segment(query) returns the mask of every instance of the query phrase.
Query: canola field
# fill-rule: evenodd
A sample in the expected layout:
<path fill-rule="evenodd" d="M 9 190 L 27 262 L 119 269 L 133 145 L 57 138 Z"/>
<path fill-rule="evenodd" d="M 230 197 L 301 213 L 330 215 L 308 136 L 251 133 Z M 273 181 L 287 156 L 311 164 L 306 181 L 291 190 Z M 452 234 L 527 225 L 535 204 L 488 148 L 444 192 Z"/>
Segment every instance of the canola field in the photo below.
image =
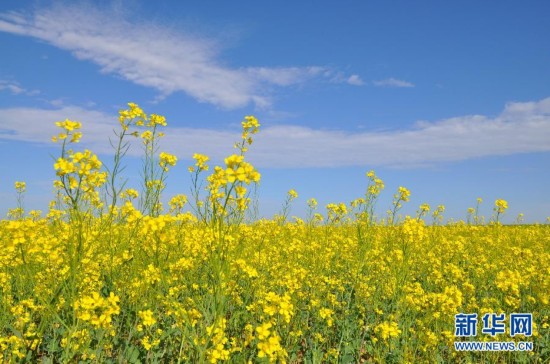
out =
<path fill-rule="evenodd" d="M 115 152 L 112 160 L 102 161 L 91 151 L 79 149 L 81 123 L 69 120 L 56 123 L 61 132 L 52 139 L 61 149 L 53 167 L 56 171 L 55 194 L 47 212 L 24 210 L 25 182 L 15 182 L 17 204 L 0 223 L 0 345 L 2 362 L 87 363 L 219 363 L 546 363 L 550 361 L 550 225 L 502 225 L 499 221 L 507 208 L 506 200 L 496 200 L 492 217 L 477 216 L 478 207 L 471 207 L 465 221 L 443 224 L 444 206 L 420 205 L 416 216 L 401 216 L 400 210 L 411 194 L 404 186 L 397 190 L 385 216 L 375 216 L 377 197 L 384 192 L 384 182 L 372 172 L 366 174 L 364 195 L 351 202 L 318 206 L 315 198 L 308 201 L 308 214 L 302 220 L 288 216 L 298 192 L 290 190 L 279 214 L 270 220 L 257 218 L 253 190 L 262 175 L 245 157 L 260 126 L 255 117 L 244 118 L 242 138 L 235 145 L 235 154 L 227 157 L 222 166 L 210 166 L 208 156 L 197 154 L 189 171 L 193 188 L 189 194 L 163 197 L 167 173 L 177 162 L 176 156 L 158 150 L 165 118 L 145 112 L 133 103 L 119 113 L 120 126 L 111 141 Z M 144 150 L 141 189 L 126 188 L 123 172 L 130 139 L 137 139 Z M 527 350 L 457 350 L 456 342 L 513 342 L 516 349 L 527 342 Z M 511 314 L 530 314 L 533 321 L 513 326 Z"/>

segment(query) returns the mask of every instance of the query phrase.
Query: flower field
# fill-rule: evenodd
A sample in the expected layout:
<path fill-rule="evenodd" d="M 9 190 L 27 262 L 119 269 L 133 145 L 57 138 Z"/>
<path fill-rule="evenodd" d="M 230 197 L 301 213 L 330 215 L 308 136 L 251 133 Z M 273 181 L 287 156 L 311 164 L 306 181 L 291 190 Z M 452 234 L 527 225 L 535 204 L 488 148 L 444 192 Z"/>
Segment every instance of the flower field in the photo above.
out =
<path fill-rule="evenodd" d="M 177 162 L 176 156 L 158 150 L 166 120 L 160 115 L 146 115 L 135 103 L 119 113 L 120 126 L 113 140 L 114 158 L 103 162 L 91 151 L 77 149 L 82 136 L 78 121 L 57 122 L 60 132 L 52 140 L 60 145 L 60 153 L 54 164 L 56 172 L 55 195 L 47 212 L 24 211 L 25 182 L 15 182 L 18 204 L 0 224 L 0 346 L 3 362 L 68 362 L 263 363 L 274 362 L 301 363 L 464 363 L 468 362 L 511 363 L 549 362 L 550 358 L 550 225 L 503 225 L 498 221 L 507 208 L 506 200 L 496 200 L 493 217 L 478 216 L 477 208 L 469 209 L 467 221 L 443 225 L 444 206 L 420 205 L 416 216 L 401 216 L 398 211 L 409 200 L 410 191 L 400 187 L 385 217 L 375 217 L 375 205 L 385 183 L 372 172 L 367 173 L 364 195 L 349 203 L 335 203 L 321 208 L 313 198 L 308 201 L 308 215 L 302 219 L 289 219 L 290 208 L 298 193 L 291 189 L 278 215 L 270 220 L 256 218 L 252 190 L 262 176 L 245 158 L 260 125 L 254 117 L 244 118 L 242 138 L 235 145 L 235 154 L 227 157 L 223 166 L 209 166 L 208 156 L 195 154 L 195 164 L 189 168 L 192 186 L 191 194 L 171 196 L 162 204 L 167 173 Z M 138 138 L 144 152 L 141 189 L 126 188 L 123 172 L 125 155 L 131 138 Z M 469 341 L 533 342 L 532 351 L 456 351 L 454 343 Z M 532 313 L 532 333 L 512 335 L 508 318 L 513 313 Z M 456 315 L 477 313 L 477 335 L 457 335 Z M 505 329 L 494 336 L 481 331 L 490 325 L 481 318 L 489 314 L 506 314 Z"/>

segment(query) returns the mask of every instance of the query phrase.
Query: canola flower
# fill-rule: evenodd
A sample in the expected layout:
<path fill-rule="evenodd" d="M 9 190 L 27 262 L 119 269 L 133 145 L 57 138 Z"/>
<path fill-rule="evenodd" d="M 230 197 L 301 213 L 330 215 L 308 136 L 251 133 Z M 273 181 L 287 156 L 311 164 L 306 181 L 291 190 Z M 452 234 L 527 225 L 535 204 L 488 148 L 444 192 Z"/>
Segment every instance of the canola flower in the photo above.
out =
<path fill-rule="evenodd" d="M 161 152 L 159 156 L 159 164 L 163 171 L 167 172 L 168 170 L 168 166 L 175 166 L 177 161 L 177 157 L 174 155 L 165 152 Z"/>
<path fill-rule="evenodd" d="M 494 210 L 496 214 L 495 220 L 498 224 L 499 220 L 499 216 L 505 212 L 508 208 L 508 202 L 502 199 L 498 199 L 495 201 L 495 205 Z"/>
<path fill-rule="evenodd" d="M 18 181 L 16 182 L 15 183 L 15 188 L 18 193 L 22 193 L 25 192 L 26 188 L 26 184 L 27 183 Z"/>
<path fill-rule="evenodd" d="M 54 138 L 63 151 L 54 162 L 56 195 L 47 212 L 26 211 L 22 202 L 28 186 L 22 180 L 15 183 L 18 205 L 0 224 L 0 356 L 3 362 L 110 362 L 255 363 L 352 362 L 547 362 L 550 343 L 550 280 L 550 226 L 483 224 L 478 204 L 465 212 L 469 221 L 443 224 L 444 206 L 419 205 L 416 217 L 397 215 L 404 203 L 410 201 L 411 191 L 402 186 L 396 191 L 388 218 L 377 217 L 374 209 L 385 183 L 372 171 L 367 172 L 365 193 L 349 203 L 334 201 L 321 210 L 315 197 L 304 202 L 309 209 L 307 220 L 287 219 L 294 204 L 300 203 L 297 191 L 290 189 L 278 218 L 246 220 L 252 201 L 251 191 L 262 175 L 246 158 L 261 124 L 251 115 L 242 120 L 243 131 L 235 152 L 218 165 L 209 166 L 209 156 L 194 154 L 191 169 L 192 192 L 162 199 L 167 173 L 178 173 L 177 156 L 155 150 L 166 119 L 156 114 L 147 115 L 138 105 L 131 103 L 119 113 L 120 128 L 113 162 L 102 161 L 91 151 L 77 148 L 83 125 L 70 119 L 57 123 L 61 131 Z M 480 353 L 454 351 L 454 318 L 459 312 L 484 313 L 530 312 L 533 316 L 533 335 L 509 337 L 509 329 L 497 339 L 534 342 L 534 351 Z M 141 188 L 117 182 L 123 169 L 125 137 L 140 137 L 145 155 Z M 508 210 L 508 201 L 495 201 L 493 222 Z M 494 340 L 490 335 L 478 335 L 477 340 Z M 169 201 L 164 210 L 161 201 Z"/>
<path fill-rule="evenodd" d="M 208 162 L 209 158 L 208 156 L 201 154 L 195 153 L 192 158 L 196 160 L 196 162 L 195 166 L 197 167 L 199 171 L 207 171 L 209 167 L 206 163 Z M 194 167 L 190 167 L 189 171 L 194 173 Z"/>
<path fill-rule="evenodd" d="M 295 199 L 299 197 L 298 196 L 297 192 L 293 189 L 292 189 L 288 191 L 288 195 L 291 199 Z"/>
<path fill-rule="evenodd" d="M 401 330 L 398 328 L 398 324 L 395 322 L 383 322 L 375 327 L 374 332 L 383 340 L 387 340 L 391 338 L 397 337 L 401 334 Z"/>

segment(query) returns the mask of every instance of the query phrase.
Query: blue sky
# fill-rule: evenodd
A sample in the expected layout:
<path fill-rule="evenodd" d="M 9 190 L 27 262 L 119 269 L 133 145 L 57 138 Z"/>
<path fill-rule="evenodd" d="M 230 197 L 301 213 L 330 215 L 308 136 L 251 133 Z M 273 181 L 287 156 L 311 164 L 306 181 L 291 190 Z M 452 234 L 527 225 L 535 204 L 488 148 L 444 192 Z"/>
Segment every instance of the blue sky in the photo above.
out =
<path fill-rule="evenodd" d="M 254 114 L 263 126 L 248 156 L 263 174 L 259 192 L 261 211 L 268 216 L 278 211 L 290 187 L 300 194 L 291 213 L 302 215 L 308 198 L 315 197 L 323 205 L 332 202 L 348 202 L 362 195 L 366 187 L 365 171 L 373 169 L 386 183 L 378 212 L 383 215 L 399 185 L 411 189 L 411 198 L 402 213 L 413 214 L 421 203 L 446 206 L 446 218 L 463 219 L 478 197 L 483 198 L 481 213 L 490 215 L 495 198 L 507 199 L 510 208 L 504 221 L 512 222 L 522 212 L 527 222 L 543 222 L 550 214 L 550 45 L 549 1 L 464 1 L 456 2 L 426 1 L 317 1 L 239 2 L 121 1 L 4 1 L 0 2 L 0 156 L 0 213 L 15 205 L 14 181 L 27 181 L 26 207 L 45 209 L 51 196 L 52 158 L 59 152 L 49 139 L 56 132 L 53 122 L 70 118 L 84 123 L 82 147 L 96 151 L 107 165 L 112 157 L 107 141 L 119 111 L 130 101 L 138 103 L 146 112 L 165 115 L 169 124 L 163 150 L 176 154 L 180 160 L 171 173 L 166 194 L 188 193 L 190 184 L 187 168 L 195 151 L 209 155 L 218 162 L 231 151 L 244 115 Z M 138 187 L 139 150 L 136 146 L 127 162 L 130 185 Z"/>

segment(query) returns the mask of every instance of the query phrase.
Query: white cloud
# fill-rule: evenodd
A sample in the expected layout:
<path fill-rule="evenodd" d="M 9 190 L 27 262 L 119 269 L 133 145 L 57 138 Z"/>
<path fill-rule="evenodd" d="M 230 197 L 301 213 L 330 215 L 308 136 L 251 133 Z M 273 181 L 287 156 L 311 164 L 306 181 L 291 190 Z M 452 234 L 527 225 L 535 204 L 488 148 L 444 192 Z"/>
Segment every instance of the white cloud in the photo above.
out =
<path fill-rule="evenodd" d="M 116 74 L 134 83 L 156 89 L 161 93 L 160 98 L 178 91 L 182 91 L 201 102 L 209 103 L 226 108 L 238 108 L 254 103 L 261 108 L 271 105 L 270 86 L 287 86 L 304 82 L 315 77 L 324 77 L 324 67 L 283 67 L 271 68 L 263 67 L 233 68 L 221 62 L 218 50 L 221 46 L 215 40 L 176 31 L 165 26 L 146 21 L 132 22 L 116 12 L 102 11 L 92 7 L 62 5 L 50 8 L 38 10 L 29 16 L 13 12 L 0 14 L 0 31 L 32 37 L 45 41 L 55 46 L 69 51 L 79 59 L 90 61 L 100 66 L 103 73 Z M 352 75 L 352 82 L 358 81 Z"/>
<path fill-rule="evenodd" d="M 0 139 L 30 142 L 44 145 L 51 144 L 51 137 L 61 131 L 53 124 L 57 121 L 61 121 L 67 119 L 75 120 L 84 122 L 83 130 L 87 135 L 88 145 L 95 146 L 108 142 L 107 138 L 111 135 L 113 126 L 116 126 L 116 117 L 96 111 L 88 110 L 73 106 L 66 106 L 61 108 L 53 109 L 25 108 L 14 108 L 0 109 Z"/>
<path fill-rule="evenodd" d="M 347 79 L 347 83 L 351 85 L 360 86 L 364 85 L 364 81 L 360 78 L 360 76 L 353 74 Z"/>
<path fill-rule="evenodd" d="M 34 96 L 40 93 L 40 91 L 36 90 L 28 90 L 20 86 L 17 82 L 11 81 L 0 80 L 0 91 L 4 91 L 5 90 L 10 92 L 15 95 L 25 94 L 26 95 L 30 96 Z"/>
<path fill-rule="evenodd" d="M 339 84 L 343 83 L 355 86 L 361 86 L 365 84 L 359 75 L 355 74 L 348 76 L 340 71 L 335 71 L 328 69 L 324 69 L 324 77 L 328 78 L 330 82 Z"/>
<path fill-rule="evenodd" d="M 436 163 L 458 161 L 476 158 L 534 152 L 550 152 L 550 97 L 537 102 L 513 103 L 507 104 L 501 114 L 493 118 L 481 115 L 461 116 L 433 122 L 418 122 L 414 128 L 387 132 L 353 132 L 333 130 L 322 130 L 293 125 L 264 127 L 250 150 L 251 160 L 261 167 L 297 167 L 374 166 L 417 167 Z M 44 144 L 50 143 L 49 137 L 57 132 L 52 122 L 72 118 L 83 122 L 84 145 L 99 153 L 111 153 L 107 140 L 117 123 L 116 116 L 72 106 L 67 106 L 54 110 L 23 108 L 0 109 L 0 139 L 14 140 Z M 233 151 L 232 143 L 240 138 L 239 130 L 217 130 L 168 126 L 162 149 L 176 154 L 183 159 L 188 159 L 195 152 L 205 153 L 219 160 Z M 137 155 L 140 151 L 135 147 L 130 154 Z"/>
<path fill-rule="evenodd" d="M 0 91 L 5 90 L 7 90 L 16 95 L 19 94 L 23 93 L 25 90 L 16 84 L 12 83 L 9 83 L 5 81 L 1 81 L 0 79 Z"/>
<path fill-rule="evenodd" d="M 313 67 L 307 67 L 301 68 L 297 67 L 279 68 L 267 68 L 263 67 L 251 68 L 247 68 L 246 71 L 250 77 L 259 81 L 264 81 L 280 86 L 287 86 L 304 82 L 311 78 L 318 76 L 325 70 L 325 68 L 312 66 Z"/>
<path fill-rule="evenodd" d="M 382 80 L 374 81 L 373 82 L 374 86 L 385 87 L 389 87 L 406 88 L 410 88 L 415 86 L 414 84 L 403 80 L 401 80 L 394 78 L 390 78 Z"/>

